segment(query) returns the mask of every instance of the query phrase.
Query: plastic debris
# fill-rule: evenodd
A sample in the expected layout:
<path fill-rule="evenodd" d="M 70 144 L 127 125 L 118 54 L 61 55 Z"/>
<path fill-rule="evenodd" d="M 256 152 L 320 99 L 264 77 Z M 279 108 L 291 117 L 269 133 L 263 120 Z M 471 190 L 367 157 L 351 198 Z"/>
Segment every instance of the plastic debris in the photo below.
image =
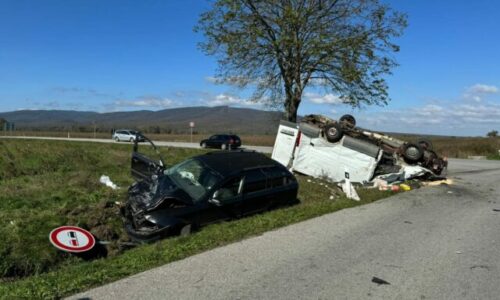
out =
<path fill-rule="evenodd" d="M 443 180 L 440 180 L 428 182 L 422 182 L 422 185 L 426 186 L 430 186 L 447 185 L 451 185 L 453 184 L 453 180 L 451 179 L 447 179 Z"/>
<path fill-rule="evenodd" d="M 116 184 L 112 182 L 109 176 L 103 175 L 100 178 L 99 182 L 113 189 L 114 190 L 119 189 L 119 188 Z"/>
<path fill-rule="evenodd" d="M 377 277 L 373 277 L 372 280 L 372 282 L 376 283 L 380 285 L 384 284 L 386 285 L 390 285 L 390 283 L 382 279 Z"/>
<path fill-rule="evenodd" d="M 343 191 L 346 195 L 348 199 L 351 199 L 356 201 L 360 201 L 359 195 L 357 193 L 349 178 L 349 173 L 347 172 L 345 172 L 345 180 L 341 185 Z"/>
<path fill-rule="evenodd" d="M 411 189 L 411 187 L 409 185 L 405 184 L 400 184 L 400 188 L 404 191 L 410 191 Z"/>

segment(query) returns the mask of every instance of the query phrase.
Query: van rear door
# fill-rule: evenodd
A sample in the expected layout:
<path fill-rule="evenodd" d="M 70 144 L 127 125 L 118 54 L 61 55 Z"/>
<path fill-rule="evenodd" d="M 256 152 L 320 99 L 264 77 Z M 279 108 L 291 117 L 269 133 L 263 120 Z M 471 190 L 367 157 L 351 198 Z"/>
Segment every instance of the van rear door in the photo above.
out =
<path fill-rule="evenodd" d="M 292 165 L 295 148 L 297 143 L 297 139 L 300 133 L 297 124 L 295 123 L 284 121 L 280 121 L 280 123 L 273 150 L 272 154 L 272 158 L 288 168 Z"/>

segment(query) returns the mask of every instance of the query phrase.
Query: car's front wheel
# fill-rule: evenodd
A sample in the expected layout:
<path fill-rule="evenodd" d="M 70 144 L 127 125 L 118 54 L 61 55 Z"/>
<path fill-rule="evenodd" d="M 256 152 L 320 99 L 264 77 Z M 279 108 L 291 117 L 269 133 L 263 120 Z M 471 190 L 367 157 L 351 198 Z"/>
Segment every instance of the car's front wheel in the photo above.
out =
<path fill-rule="evenodd" d="M 134 142 L 134 138 L 131 137 L 129 140 L 129 142 L 133 143 Z"/>
<path fill-rule="evenodd" d="M 200 146 L 202 147 L 200 148 L 206 148 L 207 146 L 205 142 L 202 142 Z"/>
<path fill-rule="evenodd" d="M 117 142 L 119 142 L 120 141 L 118 137 L 116 137 L 113 139 Z"/>
<path fill-rule="evenodd" d="M 221 146 L 221 150 L 226 150 L 227 149 L 227 145 L 226 144 L 222 144 Z"/>

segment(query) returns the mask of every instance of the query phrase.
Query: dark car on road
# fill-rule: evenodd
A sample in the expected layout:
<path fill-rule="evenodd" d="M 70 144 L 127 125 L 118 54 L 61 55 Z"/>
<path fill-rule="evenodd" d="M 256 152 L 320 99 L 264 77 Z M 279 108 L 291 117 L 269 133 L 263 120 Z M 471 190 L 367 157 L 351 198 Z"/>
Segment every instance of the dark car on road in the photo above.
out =
<path fill-rule="evenodd" d="M 127 203 L 121 210 L 128 235 L 135 241 L 147 242 L 154 241 L 165 236 L 183 234 L 201 226 L 222 220 L 232 219 L 286 205 L 296 203 L 298 186 L 296 178 L 281 164 L 260 153 L 239 150 L 230 152 L 224 151 L 209 153 L 191 158 L 169 168 L 164 168 L 162 160 L 158 163 L 135 151 L 132 156 L 132 173 L 138 181 L 129 188 Z"/>
<path fill-rule="evenodd" d="M 209 138 L 201 141 L 200 143 L 200 147 L 205 148 L 219 148 L 223 150 L 229 149 L 233 149 L 237 148 L 241 146 L 241 140 L 237 135 L 223 134 L 215 134 L 217 135 L 213 135 Z"/>

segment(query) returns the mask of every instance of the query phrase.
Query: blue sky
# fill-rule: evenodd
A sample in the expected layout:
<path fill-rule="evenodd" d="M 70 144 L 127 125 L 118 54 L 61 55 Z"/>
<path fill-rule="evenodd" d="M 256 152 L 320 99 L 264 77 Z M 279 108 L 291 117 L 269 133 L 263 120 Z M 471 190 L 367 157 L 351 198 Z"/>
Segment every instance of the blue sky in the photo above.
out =
<path fill-rule="evenodd" d="M 147 109 L 156 110 L 173 107 L 207 105 L 228 105 L 260 108 L 245 101 L 249 91 L 241 91 L 233 87 L 216 85 L 209 80 L 215 73 L 217 66 L 214 58 L 206 56 L 197 49 L 197 43 L 204 38 L 192 30 L 200 13 L 210 7 L 210 2 L 202 0 L 164 1 L 102 1 L 96 0 L 46 1 L 0 0 L 0 111 L 11 111 L 21 109 L 69 109 L 105 112 L 110 111 Z M 500 3 L 496 1 L 428 1 L 394 1 L 389 1 L 393 7 L 408 14 L 409 26 L 398 42 L 402 51 L 395 56 L 400 65 L 388 79 L 392 101 L 388 106 L 354 110 L 338 103 L 336 96 L 311 90 L 306 91 L 299 114 L 320 113 L 335 117 L 347 112 L 356 115 L 360 125 L 380 130 L 457 135 L 482 135 L 493 129 L 500 130 L 500 40 L 498 36 Z"/>

